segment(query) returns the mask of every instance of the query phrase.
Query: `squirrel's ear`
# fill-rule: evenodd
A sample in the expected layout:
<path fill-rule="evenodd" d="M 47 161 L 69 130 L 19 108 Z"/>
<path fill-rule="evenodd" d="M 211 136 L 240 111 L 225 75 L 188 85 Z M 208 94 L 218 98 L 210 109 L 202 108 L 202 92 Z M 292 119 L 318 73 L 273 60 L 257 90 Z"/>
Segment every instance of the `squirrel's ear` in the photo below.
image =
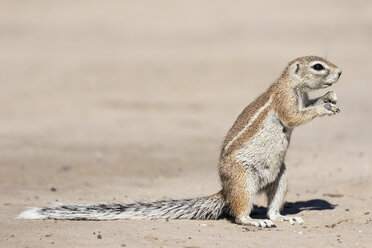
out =
<path fill-rule="evenodd" d="M 300 64 L 296 64 L 295 67 L 296 65 L 295 70 L 295 74 L 298 74 L 300 68 Z"/>

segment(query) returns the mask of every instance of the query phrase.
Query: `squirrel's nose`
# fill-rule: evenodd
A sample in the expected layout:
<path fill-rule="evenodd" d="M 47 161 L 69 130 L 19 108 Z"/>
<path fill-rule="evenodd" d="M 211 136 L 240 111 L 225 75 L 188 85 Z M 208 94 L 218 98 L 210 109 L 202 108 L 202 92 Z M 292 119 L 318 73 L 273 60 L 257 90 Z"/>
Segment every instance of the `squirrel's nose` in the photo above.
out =
<path fill-rule="evenodd" d="M 342 71 L 339 71 L 338 73 L 338 77 L 339 79 L 342 73 Z"/>

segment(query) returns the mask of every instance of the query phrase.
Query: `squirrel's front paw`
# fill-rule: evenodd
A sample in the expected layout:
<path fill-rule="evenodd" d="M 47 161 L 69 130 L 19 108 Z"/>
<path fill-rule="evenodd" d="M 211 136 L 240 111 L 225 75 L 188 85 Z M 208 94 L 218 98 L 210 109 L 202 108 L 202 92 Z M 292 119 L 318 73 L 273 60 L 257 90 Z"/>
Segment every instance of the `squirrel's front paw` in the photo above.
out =
<path fill-rule="evenodd" d="M 329 103 L 336 104 L 337 102 L 337 97 L 335 92 L 331 91 L 327 92 L 322 98 L 324 103 Z"/>
<path fill-rule="evenodd" d="M 326 103 L 323 106 L 325 111 L 324 114 L 327 115 L 333 115 L 340 112 L 340 109 L 336 107 L 336 105 L 332 103 L 328 103 L 330 102 Z"/>

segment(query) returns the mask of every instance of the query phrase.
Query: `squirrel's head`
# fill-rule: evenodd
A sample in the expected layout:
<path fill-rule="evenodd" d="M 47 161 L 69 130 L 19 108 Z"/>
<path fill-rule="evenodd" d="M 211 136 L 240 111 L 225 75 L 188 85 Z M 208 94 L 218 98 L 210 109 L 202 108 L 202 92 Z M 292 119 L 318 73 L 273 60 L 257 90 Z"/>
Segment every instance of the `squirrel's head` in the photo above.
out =
<path fill-rule="evenodd" d="M 341 75 L 342 71 L 335 65 L 328 61 L 323 58 L 315 56 L 308 56 L 304 57 L 301 57 L 294 60 L 289 64 L 285 71 L 286 75 L 290 82 L 294 84 L 293 86 L 302 88 L 306 90 L 311 90 L 329 87 L 339 79 Z"/>

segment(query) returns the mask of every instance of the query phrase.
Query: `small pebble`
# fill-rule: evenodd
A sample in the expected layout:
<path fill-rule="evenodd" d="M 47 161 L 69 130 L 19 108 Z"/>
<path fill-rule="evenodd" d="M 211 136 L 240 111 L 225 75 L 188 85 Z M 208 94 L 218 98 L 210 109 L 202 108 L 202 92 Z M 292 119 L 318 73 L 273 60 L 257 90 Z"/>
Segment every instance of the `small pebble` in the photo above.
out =
<path fill-rule="evenodd" d="M 98 234 L 97 237 L 97 239 L 102 239 L 102 235 L 100 234 Z"/>
<path fill-rule="evenodd" d="M 63 171 L 69 171 L 71 168 L 71 166 L 65 165 L 67 166 L 62 166 L 60 170 Z"/>
<path fill-rule="evenodd" d="M 50 191 L 55 192 L 58 190 L 54 187 L 52 187 L 51 186 Z"/>

